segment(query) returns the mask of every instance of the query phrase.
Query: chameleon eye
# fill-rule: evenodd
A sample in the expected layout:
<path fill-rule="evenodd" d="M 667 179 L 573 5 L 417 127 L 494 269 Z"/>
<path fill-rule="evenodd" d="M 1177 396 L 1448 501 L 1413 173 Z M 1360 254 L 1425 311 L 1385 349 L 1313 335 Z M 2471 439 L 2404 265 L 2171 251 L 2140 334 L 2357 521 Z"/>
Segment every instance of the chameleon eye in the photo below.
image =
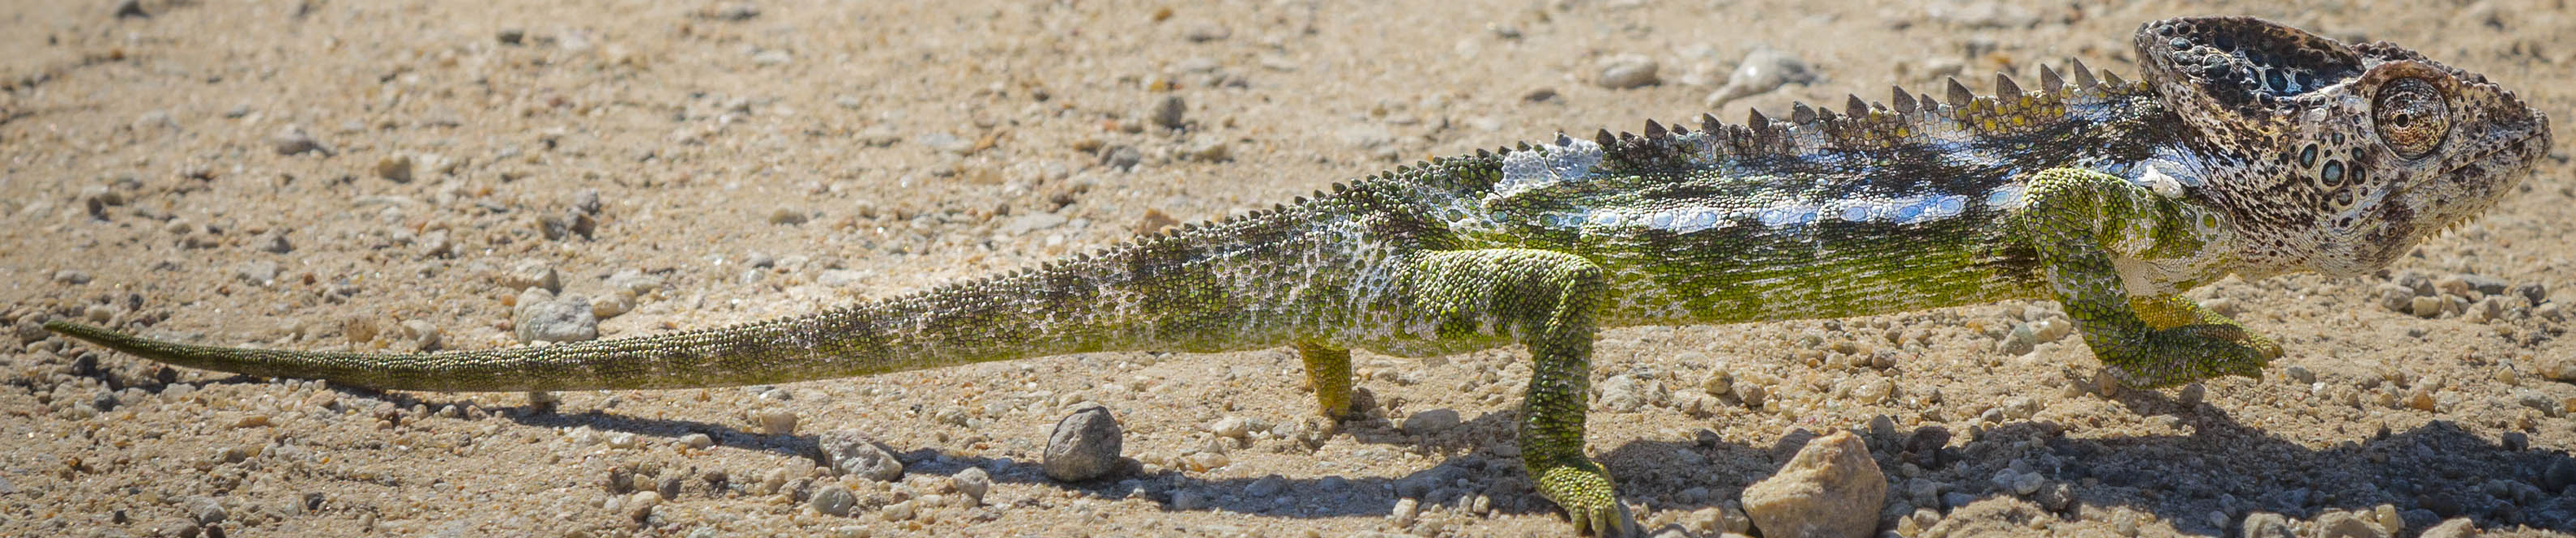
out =
<path fill-rule="evenodd" d="M 2410 160 L 2427 156 L 2440 146 L 2449 128 L 2448 109 L 2439 92 L 2432 84 L 2421 79 L 2408 78 L 2394 81 L 2382 87 L 2375 99 L 2373 110 L 2374 126 L 2382 142 L 2399 155 Z"/>

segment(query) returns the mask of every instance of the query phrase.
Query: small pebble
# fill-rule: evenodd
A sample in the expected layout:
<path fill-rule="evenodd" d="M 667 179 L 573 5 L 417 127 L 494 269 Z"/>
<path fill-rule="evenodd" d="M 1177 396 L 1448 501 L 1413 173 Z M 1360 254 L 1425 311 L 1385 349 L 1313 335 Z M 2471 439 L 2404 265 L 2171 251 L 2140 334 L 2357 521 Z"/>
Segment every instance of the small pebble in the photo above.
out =
<path fill-rule="evenodd" d="M 2439 316 L 2442 312 L 2446 303 L 2442 298 L 2435 296 L 2418 296 L 2411 299 L 2410 312 L 2418 317 L 2427 318 L 2434 318 Z"/>
<path fill-rule="evenodd" d="M 1419 501 L 1412 498 L 1403 498 L 1396 502 L 1390 515 L 1395 525 L 1400 527 L 1409 526 L 1415 521 L 1419 511 Z"/>
<path fill-rule="evenodd" d="M 1741 60 L 1724 85 L 1715 90 L 1704 99 L 1704 106 L 1713 109 L 1740 98 L 1767 93 L 1787 84 L 1809 84 L 1818 78 L 1801 58 L 1766 47 L 1751 51 Z"/>
<path fill-rule="evenodd" d="M 916 508 L 915 501 L 907 500 L 884 506 L 880 512 L 880 516 L 887 521 L 910 521 L 916 516 Z"/>
<path fill-rule="evenodd" d="M 1151 106 L 1147 114 L 1148 118 L 1154 125 L 1169 129 L 1178 129 L 1185 126 L 1186 102 L 1178 95 L 1165 95 Z"/>
<path fill-rule="evenodd" d="M 631 311 L 634 306 L 634 298 L 630 294 L 623 292 L 613 292 L 595 301 L 591 305 L 594 317 L 601 319 L 606 319 L 615 317 Z"/>
<path fill-rule="evenodd" d="M 755 417 L 755 421 L 761 432 L 766 435 L 791 435 L 795 433 L 799 418 L 794 412 L 784 409 L 771 408 L 758 412 Z"/>
<path fill-rule="evenodd" d="M 570 295 L 557 299 L 520 305 L 514 324 L 514 335 L 522 342 L 575 342 L 596 339 L 598 320 L 588 299 L 577 295 Z"/>
<path fill-rule="evenodd" d="M 1596 84 L 1608 89 L 1628 89 L 1652 85 L 1659 83 L 1658 72 L 1659 64 L 1649 56 L 1634 54 L 1623 54 L 1606 58 L 1599 63 Z"/>
<path fill-rule="evenodd" d="M 552 266 L 543 262 L 531 260 L 518 263 L 509 271 L 500 275 L 500 281 L 507 288 L 513 291 L 522 291 L 532 288 L 539 288 L 551 293 L 560 292 L 562 286 L 560 276 Z"/>
<path fill-rule="evenodd" d="M 1050 438 L 1041 463 L 1046 475 L 1056 480 L 1070 482 L 1088 480 L 1104 476 L 1115 470 L 1119 463 L 1122 440 L 1121 428 L 1106 407 L 1092 406 L 1077 411 L 1059 422 Z"/>
<path fill-rule="evenodd" d="M 835 516 L 846 516 L 856 504 L 856 498 L 848 489 L 837 483 L 832 483 L 816 489 L 809 500 L 809 506 L 822 513 Z"/>
<path fill-rule="evenodd" d="M 88 306 L 84 310 L 84 318 L 93 323 L 104 324 L 112 320 L 116 313 L 116 308 L 103 304 L 93 304 Z"/>
<path fill-rule="evenodd" d="M 2512 287 L 2512 294 L 2522 298 L 2531 306 L 2537 306 L 2546 302 L 2548 298 L 2548 292 L 2545 285 L 2538 283 L 2525 283 Z"/>
<path fill-rule="evenodd" d="M 282 254 L 289 253 L 294 249 L 281 231 L 271 230 L 252 239 L 251 244 L 254 249 L 264 252 Z"/>
<path fill-rule="evenodd" d="M 503 28 L 495 32 L 495 38 L 498 43 L 505 45 L 519 45 L 523 44 L 525 36 L 525 30 L 518 28 Z"/>
<path fill-rule="evenodd" d="M 399 183 L 408 183 L 414 179 L 414 158 L 406 154 L 395 154 L 379 158 L 374 167 L 374 172 L 379 177 Z"/>
<path fill-rule="evenodd" d="M 2314 373 L 2305 367 L 2293 365 L 2285 369 L 2286 375 L 2292 380 L 2301 384 L 2308 384 L 2316 382 L 2316 378 Z"/>
<path fill-rule="evenodd" d="M 194 497 L 187 502 L 188 513 L 192 520 L 201 525 L 213 525 L 226 520 L 229 516 L 221 503 L 214 499 L 203 497 Z"/>
<path fill-rule="evenodd" d="M 626 505 L 626 509 L 630 518 L 637 521 L 643 521 L 650 517 L 654 509 L 662 502 L 663 498 L 659 492 L 653 491 L 642 491 L 633 494 L 629 499 Z"/>
<path fill-rule="evenodd" d="M 769 216 L 767 221 L 773 224 L 790 225 L 802 224 L 807 221 L 808 217 L 805 213 L 789 208 L 776 208 Z"/>
<path fill-rule="evenodd" d="M 247 283 L 260 286 L 264 286 L 274 283 L 280 268 L 276 262 L 267 260 L 255 260 L 242 263 L 234 267 L 234 273 L 237 278 Z"/>
<path fill-rule="evenodd" d="M 327 156 L 333 153 L 307 133 L 300 126 L 288 125 L 268 140 L 277 154 L 284 155 L 296 155 L 308 152 L 319 152 Z"/>
<path fill-rule="evenodd" d="M 75 285 L 81 285 L 86 284 L 92 281 L 92 277 L 86 272 L 75 270 L 66 269 L 57 271 L 53 276 L 53 281 L 59 283 Z"/>
<path fill-rule="evenodd" d="M 989 474 L 980 467 L 969 467 L 959 472 L 951 477 L 952 487 L 977 504 L 981 504 L 992 484 Z"/>
<path fill-rule="evenodd" d="M 1193 491 L 1183 490 L 1173 494 L 1171 502 L 1173 510 L 1196 510 L 1206 506 L 1206 496 Z"/>
<path fill-rule="evenodd" d="M 1257 498 L 1268 498 L 1276 496 L 1286 488 L 1285 480 L 1276 474 L 1265 476 L 1250 483 L 1245 489 L 1245 494 Z"/>
<path fill-rule="evenodd" d="M 1428 435 L 1445 431 L 1458 425 L 1461 421 L 1460 413 L 1451 409 L 1442 408 L 1422 411 L 1414 413 L 1404 419 L 1401 427 L 1406 433 L 1414 435 Z"/>
<path fill-rule="evenodd" d="M 817 436 L 817 448 L 821 450 L 826 465 L 838 472 L 881 482 L 891 482 L 901 478 L 905 466 L 893 453 L 861 431 L 843 429 L 828 431 Z"/>
<path fill-rule="evenodd" d="M 691 448 L 703 450 L 711 447 L 715 444 L 710 436 L 703 433 L 691 433 L 678 438 L 678 444 Z"/>

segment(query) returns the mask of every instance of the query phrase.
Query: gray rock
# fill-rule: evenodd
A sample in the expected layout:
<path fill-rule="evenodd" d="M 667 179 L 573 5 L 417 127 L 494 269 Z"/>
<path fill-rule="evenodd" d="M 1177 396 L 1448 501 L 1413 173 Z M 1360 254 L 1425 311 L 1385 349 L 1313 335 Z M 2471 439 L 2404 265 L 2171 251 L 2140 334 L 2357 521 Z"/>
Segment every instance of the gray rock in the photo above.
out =
<path fill-rule="evenodd" d="M 1118 423 L 1106 407 L 1092 406 L 1076 411 L 1057 424 L 1043 456 L 1042 466 L 1047 476 L 1056 480 L 1069 482 L 1089 480 L 1107 475 L 1118 468 L 1123 434 Z"/>
<path fill-rule="evenodd" d="M 791 410 L 772 408 L 757 412 L 753 418 L 762 433 L 766 435 L 794 435 L 800 417 Z"/>
<path fill-rule="evenodd" d="M 1998 351 L 2008 355 L 2021 355 L 2033 351 L 2038 340 L 2037 333 L 2028 322 L 2015 325 L 2012 329 L 1998 346 Z"/>
<path fill-rule="evenodd" d="M 238 264 L 234 269 L 235 276 L 243 281 L 256 285 L 264 286 L 274 283 L 280 268 L 276 262 L 265 260 L 255 260 Z"/>
<path fill-rule="evenodd" d="M 271 230 L 253 238 L 251 244 L 254 249 L 264 252 L 283 254 L 292 252 L 293 246 L 284 236 L 284 232 L 277 230 Z"/>
<path fill-rule="evenodd" d="M 1599 70 L 1595 80 L 1597 85 L 1611 89 L 1627 89 L 1653 85 L 1660 82 L 1658 76 L 1659 64 L 1650 57 L 1636 54 L 1623 54 L 1604 59 L 1598 66 Z"/>
<path fill-rule="evenodd" d="M 515 336 L 522 342 L 572 342 L 592 340 L 598 337 L 597 326 L 598 320 L 588 298 L 572 295 L 549 301 L 523 305 L 519 310 L 514 329 Z"/>
<path fill-rule="evenodd" d="M 519 45 L 523 44 L 525 37 L 525 30 L 518 28 L 503 28 L 495 32 L 495 38 L 497 42 L 504 45 Z"/>
<path fill-rule="evenodd" d="M 1406 433 L 1414 435 L 1428 435 L 1445 431 L 1458 425 L 1461 421 L 1460 413 L 1451 409 L 1442 408 L 1417 412 L 1405 418 L 1402 423 L 1402 428 Z"/>
<path fill-rule="evenodd" d="M 1703 105 L 1714 108 L 1737 99 L 1769 92 L 1787 84 L 1808 84 L 1818 79 L 1804 60 L 1784 52 L 1764 47 L 1749 52 L 1730 75 L 1726 83 L 1707 97 Z"/>
<path fill-rule="evenodd" d="M 2560 458 L 2550 464 L 2542 474 L 2539 484 L 2543 489 L 2554 492 L 2563 492 L 2571 486 L 2576 486 L 2576 461 L 2565 458 Z"/>
<path fill-rule="evenodd" d="M 608 285 L 612 288 L 625 291 L 639 296 L 649 294 L 662 286 L 663 281 L 662 277 L 647 273 L 639 269 L 621 269 L 610 276 L 607 281 Z"/>
<path fill-rule="evenodd" d="M 273 136 L 269 141 L 275 151 L 281 155 L 294 155 L 310 152 L 319 152 L 327 156 L 333 152 L 322 145 L 299 126 L 289 125 Z"/>
<path fill-rule="evenodd" d="M 808 502 L 809 506 L 822 513 L 835 516 L 847 516 L 856 504 L 856 498 L 847 488 L 836 483 L 817 488 Z"/>
<path fill-rule="evenodd" d="M 2548 298 L 2548 292 L 2545 285 L 2536 282 L 2517 285 L 2512 288 L 2513 295 L 2521 297 L 2531 306 L 2537 306 L 2546 302 Z"/>
<path fill-rule="evenodd" d="M 952 487 L 978 504 L 982 503 L 992 484 L 989 474 L 980 467 L 969 467 L 959 472 L 951 477 Z"/>
<path fill-rule="evenodd" d="M 375 174 L 379 177 L 399 183 L 408 183 L 414 179 L 414 158 L 407 154 L 395 154 L 380 158 L 374 167 Z"/>
<path fill-rule="evenodd" d="M 186 502 L 186 509 L 191 519 L 201 525 L 212 525 L 227 520 L 228 514 L 220 502 L 212 498 L 202 497 L 195 497 Z"/>
<path fill-rule="evenodd" d="M 1283 491 L 1285 487 L 1285 480 L 1278 475 L 1273 474 L 1265 476 L 1250 483 L 1245 489 L 1245 495 L 1257 498 L 1271 498 Z"/>
<path fill-rule="evenodd" d="M 821 433 L 817 439 L 818 448 L 822 451 L 827 465 L 836 471 L 882 482 L 890 482 L 900 478 L 904 469 L 903 463 L 890 451 L 865 434 L 854 430 L 835 430 Z"/>
<path fill-rule="evenodd" d="M 913 141 L 918 144 L 938 151 L 955 154 L 965 154 L 973 150 L 974 142 L 950 133 L 934 131 L 915 137 Z"/>
<path fill-rule="evenodd" d="M 2387 538 L 2388 534 L 2374 524 L 2360 512 L 2342 511 L 2331 511 L 2320 515 L 2310 526 L 2312 535 L 2321 538 Z"/>
<path fill-rule="evenodd" d="M 2418 536 L 2421 538 L 2473 538 L 2483 535 L 2472 519 L 2461 517 L 2451 519 L 2427 529 Z"/>
<path fill-rule="evenodd" d="M 54 273 L 52 280 L 57 283 L 76 285 L 86 284 L 92 281 L 92 276 L 85 272 L 77 270 L 65 269 Z"/>
<path fill-rule="evenodd" d="M 520 262 L 507 272 L 499 276 L 500 283 L 507 288 L 516 291 L 524 291 L 531 288 L 542 289 L 550 293 L 559 293 L 562 287 L 559 273 L 546 262 L 532 260 Z"/>
<path fill-rule="evenodd" d="M 2413 301 L 2415 295 L 2412 289 L 2396 283 L 2381 283 L 2377 289 L 2381 306 L 2390 311 L 2405 313 L 2411 313 Z"/>
<path fill-rule="evenodd" d="M 1743 489 L 1743 506 L 1754 524 L 1765 536 L 1840 536 L 1860 538 L 1871 536 L 1878 524 L 1877 515 L 1885 505 L 1887 481 L 1860 438 L 1847 431 L 1839 431 L 1811 440 L 1776 474 Z"/>
<path fill-rule="evenodd" d="M 140 0 L 119 0 L 113 11 L 114 18 L 151 18 L 150 14 L 142 8 Z"/>
<path fill-rule="evenodd" d="M 1101 164 L 1119 170 L 1131 170 L 1142 161 L 1144 155 L 1138 150 L 1128 145 L 1114 145 L 1105 147 L 1101 151 Z"/>
<path fill-rule="evenodd" d="M 1154 125 L 1170 129 L 1178 129 L 1185 126 L 1186 102 L 1178 95 L 1165 95 L 1149 107 L 1146 116 Z"/>
<path fill-rule="evenodd" d="M 2254 512 L 2246 515 L 2241 522 L 2239 535 L 2243 538 L 2292 538 L 2293 534 L 2287 518 L 2281 514 L 2266 512 Z"/>
<path fill-rule="evenodd" d="M 574 210 L 587 214 L 598 214 L 602 209 L 601 194 L 597 188 L 587 188 L 575 194 L 572 204 Z"/>
<path fill-rule="evenodd" d="M 2483 295 L 2491 296 L 2504 294 L 2510 284 L 2502 279 L 2487 276 L 2471 274 L 2465 274 L 2458 277 L 2469 289 L 2476 291 Z"/>

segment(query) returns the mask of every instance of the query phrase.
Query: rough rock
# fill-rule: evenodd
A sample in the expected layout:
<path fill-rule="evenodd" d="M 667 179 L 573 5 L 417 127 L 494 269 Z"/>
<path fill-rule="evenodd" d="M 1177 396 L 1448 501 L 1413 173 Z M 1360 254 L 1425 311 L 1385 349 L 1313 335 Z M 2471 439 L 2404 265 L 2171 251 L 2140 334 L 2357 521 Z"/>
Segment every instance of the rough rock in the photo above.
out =
<path fill-rule="evenodd" d="M 1861 439 L 1844 430 L 1809 441 L 1777 474 L 1743 489 L 1744 507 L 1754 526 L 1770 537 L 1846 537 L 1861 538 L 1872 536 L 1878 524 L 1877 514 L 1883 506 L 1888 483 Z"/>

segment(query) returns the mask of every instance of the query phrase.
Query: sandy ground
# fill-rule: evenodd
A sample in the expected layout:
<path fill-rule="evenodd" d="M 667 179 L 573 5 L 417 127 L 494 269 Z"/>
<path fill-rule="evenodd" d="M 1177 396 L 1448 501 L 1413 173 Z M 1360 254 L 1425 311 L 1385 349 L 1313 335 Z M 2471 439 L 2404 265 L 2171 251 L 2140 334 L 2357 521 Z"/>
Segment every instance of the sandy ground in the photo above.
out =
<path fill-rule="evenodd" d="M 1807 6 L 1787 1 L 1227 2 L 419 2 L 245 0 L 139 3 L 143 16 L 117 17 L 114 2 L 9 2 L 0 19 L 0 323 L 7 368 L 0 394 L 0 535 L 968 535 L 988 536 L 1555 535 L 1569 528 L 1505 454 L 1524 358 L 1511 348 L 1428 361 L 1359 357 L 1380 416 L 1326 435 L 1300 427 L 1312 406 L 1289 352 L 1080 355 L 773 387 L 565 394 L 550 412 L 515 393 L 392 393 L 180 370 L 47 337 L 36 323 L 79 316 L 170 338 L 299 349 L 475 349 L 511 345 L 521 268 L 553 268 L 565 294 L 635 304 L 598 325 L 606 338 L 791 315 L 1033 263 L 1178 221 L 1220 218 L 1416 159 L 1549 136 L 1694 118 L 1742 57 L 1764 45 L 1803 59 L 1820 79 L 1725 103 L 1719 117 L 1884 95 L 1890 82 L 1929 92 L 1950 72 L 1972 82 L 2077 57 L 2098 68 L 2135 73 L 2127 36 L 2142 21 L 2184 14 L 2253 13 L 2340 37 L 2393 40 L 2506 83 L 2558 118 L 2576 117 L 2576 21 L 2563 0 L 2444 2 L 2398 7 L 2022 2 Z M 1842 428 L 1863 432 L 1892 486 L 1880 531 L 1920 535 L 2227 535 L 2272 529 L 2422 532 L 2445 520 L 2516 535 L 2576 531 L 2575 384 L 2565 313 L 2492 286 L 2575 289 L 2576 181 L 2558 150 L 2516 197 L 2376 277 L 2231 280 L 2197 291 L 2291 349 L 2264 380 L 2230 379 L 2160 393 L 2098 388 L 2095 363 L 2076 338 L 2008 354 L 2015 328 L 2050 325 L 2055 304 L 2018 302 L 1849 320 L 1608 331 L 1599 346 L 1590 443 L 1649 532 L 1698 536 L 1725 529 L 1742 487 L 1775 473 L 1805 438 Z M 1066 485 L 1043 477 L 1036 462 L 1054 421 L 1093 401 L 1114 410 L 1137 468 L 1110 480 Z M 904 457 L 908 473 L 894 485 L 811 471 L 816 431 L 865 431 Z M 1598 84 L 1603 63 L 1629 54 L 1657 63 L 1659 84 L 1616 90 Z M 2382 307 L 2386 283 L 2434 286 L 2432 318 Z M 856 491 L 852 516 L 818 513 L 807 497 L 832 484 Z M 1458 427 L 1408 434 L 1403 418 L 1442 408 L 1463 415 Z M 951 483 L 966 468 L 984 468 L 995 483 L 976 503 Z M 1705 390 L 1713 371 L 1764 394 Z M 761 415 L 797 417 L 792 435 L 766 429 Z M 1936 428 L 1952 436 L 1938 450 L 1908 445 Z M 320 148 L 281 156 L 294 131 Z M 1182 99 L 1179 117 L 1154 115 L 1168 96 Z"/>

